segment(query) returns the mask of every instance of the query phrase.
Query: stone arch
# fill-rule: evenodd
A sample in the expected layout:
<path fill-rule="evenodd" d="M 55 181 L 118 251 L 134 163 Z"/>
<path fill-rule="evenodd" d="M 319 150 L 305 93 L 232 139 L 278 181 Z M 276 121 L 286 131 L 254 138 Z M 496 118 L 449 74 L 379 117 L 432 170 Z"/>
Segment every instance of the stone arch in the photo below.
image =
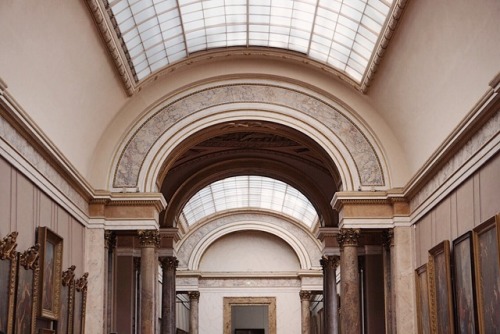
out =
<path fill-rule="evenodd" d="M 173 149 L 196 131 L 221 122 L 244 120 L 259 120 L 275 122 L 299 129 L 323 147 L 338 168 L 344 191 L 361 189 L 388 188 L 387 168 L 383 154 L 369 128 L 344 107 L 332 100 L 298 87 L 256 82 L 250 83 L 230 83 L 223 85 L 198 88 L 167 100 L 139 120 L 129 133 L 124 143 L 119 149 L 113 163 L 110 188 L 115 190 L 130 189 L 137 191 L 158 191 L 157 178 Z"/>
<path fill-rule="evenodd" d="M 182 239 L 176 246 L 176 252 L 179 263 L 179 270 L 198 270 L 201 259 L 206 250 L 218 239 L 230 233 L 241 231 L 247 231 L 251 230 L 265 232 L 277 236 L 288 244 L 293 249 L 299 260 L 301 270 L 320 269 L 319 262 L 321 255 L 321 246 L 317 239 L 298 222 L 294 222 L 276 214 L 266 212 L 248 211 L 247 212 L 231 213 L 222 213 L 210 218 L 208 221 L 196 225 Z"/>

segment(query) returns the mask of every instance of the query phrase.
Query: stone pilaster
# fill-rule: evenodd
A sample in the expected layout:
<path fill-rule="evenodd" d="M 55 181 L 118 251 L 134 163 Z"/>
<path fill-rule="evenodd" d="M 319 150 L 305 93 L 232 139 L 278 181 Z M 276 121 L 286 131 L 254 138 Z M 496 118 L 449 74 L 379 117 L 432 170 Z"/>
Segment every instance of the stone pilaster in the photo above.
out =
<path fill-rule="evenodd" d="M 310 307 L 311 291 L 303 290 L 302 289 L 299 294 L 301 302 L 301 326 L 302 330 L 301 333 L 304 334 L 310 334 Z"/>
<path fill-rule="evenodd" d="M 188 293 L 190 301 L 190 322 L 189 326 L 190 330 L 190 334 L 198 334 L 199 324 L 199 303 L 200 293 L 197 291 L 192 291 Z"/>
<path fill-rule="evenodd" d="M 141 250 L 141 269 L 140 274 L 141 278 L 140 309 L 140 334 L 151 334 L 155 333 L 156 316 L 155 307 L 156 302 L 155 294 L 156 274 L 157 262 L 155 253 L 160 241 L 159 236 L 159 232 L 155 230 L 141 230 L 138 233 Z"/>
<path fill-rule="evenodd" d="M 341 250 L 340 262 L 341 272 L 341 301 L 342 305 L 341 322 L 342 333 L 349 334 L 357 334 L 361 333 L 360 291 L 360 287 L 358 265 L 358 252 L 357 247 L 360 234 L 360 229 L 341 229 L 336 237 Z"/>
<path fill-rule="evenodd" d="M 339 325 L 338 312 L 338 305 L 336 278 L 336 270 L 339 264 L 340 260 L 339 256 L 324 256 L 320 261 L 323 268 L 324 288 L 323 286 L 324 311 L 324 324 L 325 334 L 337 334 Z"/>
<path fill-rule="evenodd" d="M 176 297 L 175 274 L 178 264 L 178 260 L 173 256 L 165 256 L 160 259 L 163 272 L 162 299 L 162 317 L 161 324 L 162 322 L 161 334 L 176 334 Z"/>
<path fill-rule="evenodd" d="M 113 323 L 113 313 L 114 315 L 113 304 L 114 297 L 113 278 L 114 255 L 114 251 L 116 247 L 116 234 L 112 231 L 107 230 L 104 231 L 105 249 L 105 282 L 103 300 L 104 298 L 104 325 L 104 333 L 108 333 L 112 332 L 114 328 Z"/>

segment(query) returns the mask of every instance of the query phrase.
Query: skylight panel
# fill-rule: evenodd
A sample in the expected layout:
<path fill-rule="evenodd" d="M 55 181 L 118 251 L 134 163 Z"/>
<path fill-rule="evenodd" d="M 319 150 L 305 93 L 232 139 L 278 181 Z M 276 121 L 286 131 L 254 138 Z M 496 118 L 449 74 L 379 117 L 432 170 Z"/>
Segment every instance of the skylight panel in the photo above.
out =
<path fill-rule="evenodd" d="M 253 208 L 270 210 L 282 213 L 290 216 L 310 227 L 319 220 L 315 209 L 309 201 L 300 191 L 281 181 L 270 178 L 258 176 L 236 176 L 217 181 L 202 189 L 191 198 L 182 210 L 182 214 L 189 226 L 209 215 L 219 212 L 232 209 L 240 209 Z"/>
<path fill-rule="evenodd" d="M 129 64 L 138 82 L 157 71 L 194 53 L 213 48 L 240 46 L 261 46 L 285 49 L 302 53 L 314 60 L 328 64 L 358 82 L 362 79 L 372 55 L 379 36 L 390 12 L 392 0 L 142 0 L 138 1 L 126 0 L 117 0 L 110 3 L 110 13 L 113 17 L 128 56 Z"/>

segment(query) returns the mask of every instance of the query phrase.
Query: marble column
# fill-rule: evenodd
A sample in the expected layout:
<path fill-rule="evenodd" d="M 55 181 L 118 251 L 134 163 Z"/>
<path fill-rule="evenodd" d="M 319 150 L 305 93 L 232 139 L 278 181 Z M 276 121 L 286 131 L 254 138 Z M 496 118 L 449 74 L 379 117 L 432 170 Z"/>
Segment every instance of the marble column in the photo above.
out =
<path fill-rule="evenodd" d="M 384 287 L 385 322 L 386 332 L 388 334 L 396 334 L 395 328 L 396 328 L 395 316 L 393 307 L 394 303 L 393 282 L 392 264 L 393 260 L 393 229 L 389 229 L 382 232 L 382 241 L 383 263 Z"/>
<path fill-rule="evenodd" d="M 396 314 L 396 329 L 397 333 L 417 333 L 416 318 L 416 304 L 415 289 L 414 266 L 413 260 L 415 255 L 415 245 L 413 237 L 413 227 L 407 226 L 394 227 L 394 241 L 393 279 L 394 310 Z"/>
<path fill-rule="evenodd" d="M 104 294 L 104 333 L 110 333 L 114 331 L 113 316 L 114 312 L 113 307 L 114 293 L 113 282 L 114 252 L 116 245 L 116 234 L 112 231 L 106 231 L 104 232 L 106 255 L 105 262 L 105 268 L 107 269 L 105 273 L 105 280 L 106 282 Z"/>
<path fill-rule="evenodd" d="M 339 326 L 338 311 L 337 284 L 336 286 L 336 270 L 339 264 L 340 260 L 339 256 L 323 256 L 320 262 L 323 268 L 323 292 L 324 314 L 324 334 L 337 334 Z"/>
<path fill-rule="evenodd" d="M 340 260 L 341 278 L 341 325 L 342 333 L 349 334 L 361 334 L 360 292 L 360 287 L 358 265 L 358 252 L 357 248 L 360 231 L 359 229 L 341 229 L 336 237 L 341 250 Z"/>
<path fill-rule="evenodd" d="M 198 314 L 199 310 L 199 301 L 200 293 L 197 291 L 192 291 L 188 293 L 190 301 L 190 325 L 189 323 L 190 334 L 198 334 L 199 322 L 199 318 Z"/>
<path fill-rule="evenodd" d="M 161 334 L 176 334 L 176 295 L 175 274 L 178 263 L 178 260 L 173 256 L 165 256 L 160 259 L 163 272 L 162 297 L 162 307 Z"/>
<path fill-rule="evenodd" d="M 156 271 L 157 265 L 156 252 L 160 239 L 158 230 L 143 230 L 138 232 L 141 250 L 140 275 L 141 279 L 140 300 L 140 334 L 151 334 L 155 333 L 156 316 L 155 307 L 155 297 Z"/>
<path fill-rule="evenodd" d="M 301 325 L 302 329 L 301 333 L 304 334 L 310 334 L 310 307 L 311 291 L 302 290 L 299 294 L 301 302 Z"/>

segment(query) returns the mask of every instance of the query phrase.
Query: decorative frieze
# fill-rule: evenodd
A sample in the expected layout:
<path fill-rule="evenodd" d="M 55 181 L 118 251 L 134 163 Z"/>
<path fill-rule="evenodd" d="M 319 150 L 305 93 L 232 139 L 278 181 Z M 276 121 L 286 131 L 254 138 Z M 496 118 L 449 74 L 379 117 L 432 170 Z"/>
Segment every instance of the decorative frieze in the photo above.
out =
<path fill-rule="evenodd" d="M 138 230 L 138 235 L 141 247 L 152 247 L 156 248 L 159 247 L 160 243 L 160 238 L 159 231 L 157 230 L 140 230 L 139 232 Z"/>
<path fill-rule="evenodd" d="M 346 246 L 354 246 L 354 247 L 358 246 L 358 243 L 360 235 L 360 230 L 358 229 L 341 229 L 338 235 L 337 236 L 337 240 L 340 247 L 342 248 Z"/>
<path fill-rule="evenodd" d="M 16 249 L 17 245 L 16 241 L 17 239 L 18 233 L 19 232 L 16 231 L 12 232 L 1 240 L 0 241 L 0 260 L 13 259 L 15 258 L 16 254 Z"/>

